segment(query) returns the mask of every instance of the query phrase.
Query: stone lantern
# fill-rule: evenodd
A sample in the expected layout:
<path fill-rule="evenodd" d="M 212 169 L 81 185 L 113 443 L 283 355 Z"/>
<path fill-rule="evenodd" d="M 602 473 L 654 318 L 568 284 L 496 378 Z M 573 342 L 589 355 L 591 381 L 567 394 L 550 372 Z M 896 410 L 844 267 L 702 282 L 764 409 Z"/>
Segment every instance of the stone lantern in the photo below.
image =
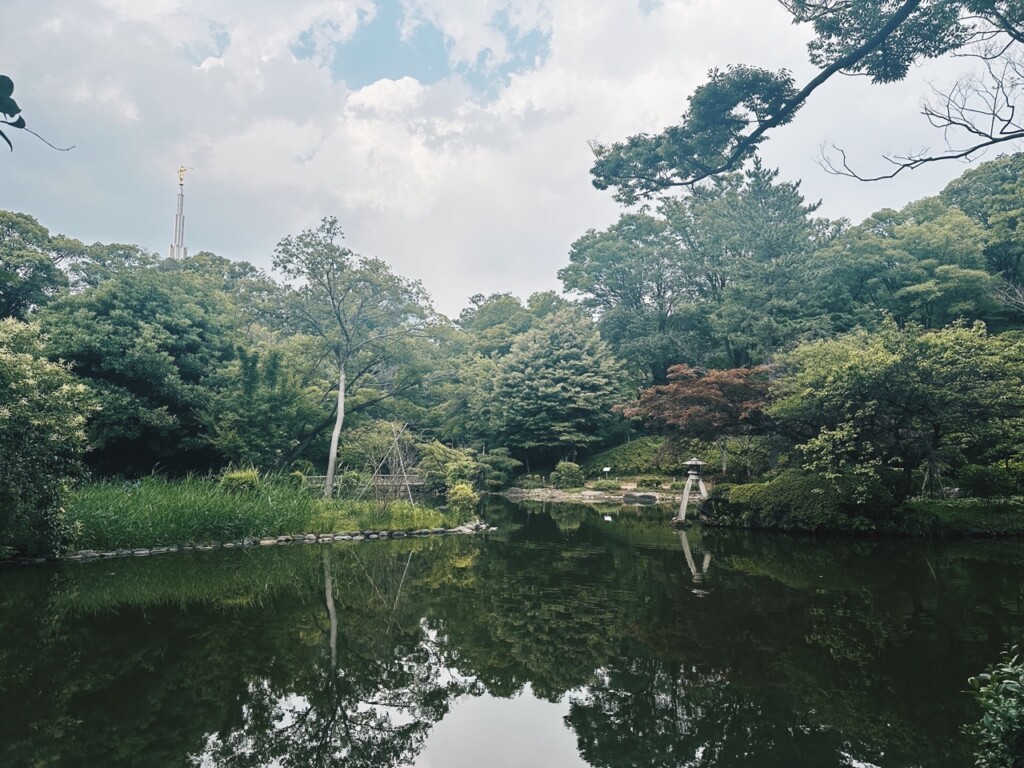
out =
<path fill-rule="evenodd" d="M 709 496 L 706 487 L 701 477 L 701 469 L 706 464 L 695 457 L 684 463 L 687 470 L 687 479 L 684 488 L 679 511 L 676 518 L 676 522 L 682 523 L 686 521 L 686 512 L 692 487 L 696 481 L 701 498 L 705 499 Z"/>

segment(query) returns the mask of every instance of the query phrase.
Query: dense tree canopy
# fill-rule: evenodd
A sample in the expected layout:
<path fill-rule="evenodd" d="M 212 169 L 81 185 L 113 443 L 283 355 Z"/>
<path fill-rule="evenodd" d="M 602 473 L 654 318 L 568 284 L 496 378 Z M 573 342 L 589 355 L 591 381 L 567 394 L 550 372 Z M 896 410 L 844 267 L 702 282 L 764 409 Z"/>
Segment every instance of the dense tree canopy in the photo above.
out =
<path fill-rule="evenodd" d="M 984 257 L 985 231 L 957 208 L 949 208 L 936 198 L 930 198 L 910 204 L 901 211 L 882 210 L 847 232 L 822 252 L 833 290 L 830 300 L 840 326 L 873 326 L 884 311 L 899 323 L 915 322 L 927 328 L 942 327 L 959 318 L 992 321 L 999 315 L 996 297 L 997 279 L 987 271 Z"/>
<path fill-rule="evenodd" d="M 668 229 L 665 219 L 640 213 L 624 215 L 605 232 L 589 231 L 572 245 L 569 256 L 570 264 L 557 273 L 566 289 L 584 295 L 583 303 L 599 312 L 602 336 L 621 358 L 641 369 L 641 374 L 648 382 L 663 383 L 670 364 L 693 354 L 690 339 L 694 325 L 694 281 L 687 272 L 691 265 Z"/>
<path fill-rule="evenodd" d="M 866 473 L 902 496 L 964 477 L 997 462 L 1009 478 L 1024 455 L 1024 440 L 1014 413 L 1023 299 L 1021 276 L 1022 161 L 1013 155 L 979 166 L 933 197 L 876 213 L 858 225 L 820 218 L 799 187 L 755 160 L 744 172 L 724 174 L 576 239 L 558 276 L 577 302 L 548 291 L 522 300 L 508 293 L 476 295 L 453 323 L 435 313 L 421 285 L 345 248 L 336 219 L 280 241 L 274 256 L 283 284 L 252 265 L 202 251 L 187 259 L 162 259 L 134 245 L 80 242 L 51 232 L 26 214 L 0 213 L 0 306 L 11 322 L 28 317 L 41 329 L 17 363 L 87 389 L 90 398 L 71 398 L 88 439 L 87 461 L 97 476 L 219 469 L 227 465 L 319 473 L 336 456 L 359 472 L 369 466 L 359 439 L 342 446 L 342 426 L 396 424 L 415 445 L 415 461 L 434 455 L 431 484 L 439 492 L 460 481 L 493 488 L 512 481 L 519 462 L 546 473 L 559 459 L 581 459 L 638 431 L 671 438 L 664 451 L 691 450 L 706 458 L 732 456 L 729 479 L 747 480 L 771 469 L 798 466 L 827 477 Z M 40 506 L 56 509 L 58 493 Z"/>
<path fill-rule="evenodd" d="M 874 333 L 860 331 L 798 347 L 781 362 L 785 373 L 773 382 L 770 413 L 798 442 L 809 468 L 834 477 L 862 474 L 891 481 L 900 499 L 912 493 L 914 473 L 921 470 L 927 483 L 937 483 L 942 474 L 968 463 L 1000 461 L 1019 454 L 1024 404 L 1024 348 L 1018 335 L 990 336 L 983 325 L 956 325 L 930 333 L 913 324 L 902 328 L 889 319 Z"/>
<path fill-rule="evenodd" d="M 9 317 L 24 319 L 34 310 L 45 305 L 50 299 L 68 285 L 68 278 L 59 267 L 69 244 L 82 245 L 76 241 L 68 241 L 60 235 L 54 237 L 33 217 L 23 214 L 0 211 L 0 318 Z"/>
<path fill-rule="evenodd" d="M 203 415 L 208 403 L 207 382 L 212 373 L 234 355 L 231 337 L 236 328 L 230 306 L 221 292 L 198 276 L 177 274 L 156 267 L 125 272 L 53 303 L 39 319 L 48 336 L 47 351 L 52 358 L 66 361 L 95 393 L 99 406 L 89 423 L 90 463 L 106 472 L 146 472 L 159 463 L 182 469 L 202 469 L 218 462 L 203 428 Z"/>
<path fill-rule="evenodd" d="M 664 384 L 669 366 L 680 363 L 740 366 L 770 361 L 776 351 L 804 337 L 827 333 L 831 320 L 826 311 L 825 266 L 817 252 L 837 235 L 839 225 L 813 216 L 818 205 L 806 203 L 797 184 L 778 180 L 778 173 L 755 162 L 747 173 L 726 175 L 683 198 L 661 201 L 657 214 L 627 214 L 605 232 L 589 232 L 572 245 L 569 265 L 558 273 L 567 289 L 583 295 L 583 302 L 598 311 L 602 336 L 630 367 L 645 374 L 639 377 L 642 384 Z"/>

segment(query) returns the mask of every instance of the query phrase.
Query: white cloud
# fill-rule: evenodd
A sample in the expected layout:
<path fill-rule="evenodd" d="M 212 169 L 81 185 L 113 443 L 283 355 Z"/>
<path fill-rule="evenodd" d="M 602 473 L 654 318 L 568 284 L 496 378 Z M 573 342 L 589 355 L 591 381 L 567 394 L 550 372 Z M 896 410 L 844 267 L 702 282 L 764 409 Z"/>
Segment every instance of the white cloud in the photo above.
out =
<path fill-rule="evenodd" d="M 536 0 L 478 0 L 474 2 L 449 2 L 445 0 L 401 0 L 407 14 L 402 33 L 406 39 L 421 23 L 429 23 L 443 31 L 450 43 L 449 56 L 454 64 L 476 65 L 482 58 L 485 67 L 496 67 L 506 62 L 510 55 L 505 34 L 498 26 L 497 20 L 500 16 L 514 32 L 524 33 L 532 30 L 549 31 L 553 14 L 547 3 Z"/>
<path fill-rule="evenodd" d="M 339 216 L 355 250 L 387 259 L 399 273 L 422 279 L 445 313 L 456 314 L 471 293 L 509 290 L 521 294 L 559 286 L 555 272 L 566 263 L 569 244 L 588 228 L 603 228 L 619 214 L 609 195 L 590 185 L 588 140 L 614 141 L 675 122 L 709 67 L 741 62 L 795 69 L 798 81 L 808 77 L 803 35 L 777 4 L 760 0 L 670 0 L 655 6 L 608 0 L 404 0 L 408 25 L 431 22 L 444 32 L 453 65 L 476 62 L 485 51 L 495 67 L 514 55 L 495 20 L 499 14 L 521 34 L 535 29 L 550 37 L 548 56 L 483 99 L 456 75 L 426 85 L 410 77 L 381 79 L 355 91 L 333 78 L 328 65 L 333 46 L 352 37 L 378 11 L 371 0 L 291 2 L 249 0 L 131 2 L 127 0 L 15 0 L 0 35 L 27 121 L 57 143 L 79 144 L 74 152 L 59 156 L 22 136 L 4 165 L 11 182 L 0 189 L 0 207 L 31 212 L 50 228 L 90 240 L 133 241 L 162 252 L 170 231 L 178 164 L 195 167 L 187 182 L 187 238 L 191 251 L 206 249 L 268 266 L 275 242 L 331 214 Z M 856 79 L 827 84 L 788 128 L 778 131 L 765 147 L 766 158 L 788 178 L 802 177 L 808 198 L 825 197 L 824 213 L 860 218 L 883 205 L 896 206 L 937 189 L 962 168 L 942 165 L 891 184 L 868 186 L 826 175 L 813 163 L 820 143 L 834 139 L 864 159 L 937 139 L 916 114 L 924 77 L 946 78 L 945 63 L 913 74 L 913 82 L 881 89 Z M 296 57 L 292 49 L 302 41 L 308 56 Z"/>

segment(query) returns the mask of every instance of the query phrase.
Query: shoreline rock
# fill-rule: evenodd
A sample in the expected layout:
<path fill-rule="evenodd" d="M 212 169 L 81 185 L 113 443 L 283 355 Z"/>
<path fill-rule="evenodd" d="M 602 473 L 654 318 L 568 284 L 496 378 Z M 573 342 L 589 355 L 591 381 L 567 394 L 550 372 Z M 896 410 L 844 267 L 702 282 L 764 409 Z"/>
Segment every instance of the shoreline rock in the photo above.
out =
<path fill-rule="evenodd" d="M 74 563 L 91 562 L 101 559 L 111 559 L 129 557 L 145 557 L 156 554 L 195 551 L 209 551 L 222 548 L 231 549 L 239 548 L 250 549 L 274 545 L 331 544 L 347 541 L 391 540 L 438 535 L 464 535 L 497 530 L 478 519 L 471 522 L 451 528 L 385 531 L 381 530 L 289 535 L 197 544 L 129 548 L 100 552 L 93 550 L 82 550 L 61 556 L 50 554 L 38 556 L 13 558 L 0 561 L 0 567 L 13 566 L 40 565 L 50 563 Z"/>

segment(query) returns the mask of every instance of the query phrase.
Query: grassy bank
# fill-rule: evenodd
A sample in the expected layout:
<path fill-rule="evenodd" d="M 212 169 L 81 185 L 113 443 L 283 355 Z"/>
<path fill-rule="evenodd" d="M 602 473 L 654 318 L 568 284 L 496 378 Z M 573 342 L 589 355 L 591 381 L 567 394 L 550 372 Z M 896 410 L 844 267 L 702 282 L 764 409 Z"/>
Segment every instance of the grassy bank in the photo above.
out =
<path fill-rule="evenodd" d="M 195 477 L 172 481 L 151 476 L 136 483 L 106 481 L 85 485 L 70 493 L 65 500 L 64 524 L 67 531 L 67 550 L 88 549 L 105 550 L 125 548 L 191 544 L 304 533 L 322 533 L 361 529 L 394 530 L 447 527 L 465 522 L 464 516 L 403 502 L 392 503 L 382 512 L 373 501 L 324 500 L 284 479 L 264 480 L 253 488 L 229 489 L 210 479 Z"/>
<path fill-rule="evenodd" d="M 709 500 L 701 506 L 701 518 L 710 525 L 798 532 L 841 533 L 874 533 L 915 536 L 965 536 L 1010 537 L 1024 536 L 1024 498 L 939 500 L 935 499 L 913 499 L 898 506 L 882 488 L 857 489 L 853 484 L 827 482 L 821 477 L 790 470 L 767 482 L 741 485 L 718 484 L 713 491 Z"/>

